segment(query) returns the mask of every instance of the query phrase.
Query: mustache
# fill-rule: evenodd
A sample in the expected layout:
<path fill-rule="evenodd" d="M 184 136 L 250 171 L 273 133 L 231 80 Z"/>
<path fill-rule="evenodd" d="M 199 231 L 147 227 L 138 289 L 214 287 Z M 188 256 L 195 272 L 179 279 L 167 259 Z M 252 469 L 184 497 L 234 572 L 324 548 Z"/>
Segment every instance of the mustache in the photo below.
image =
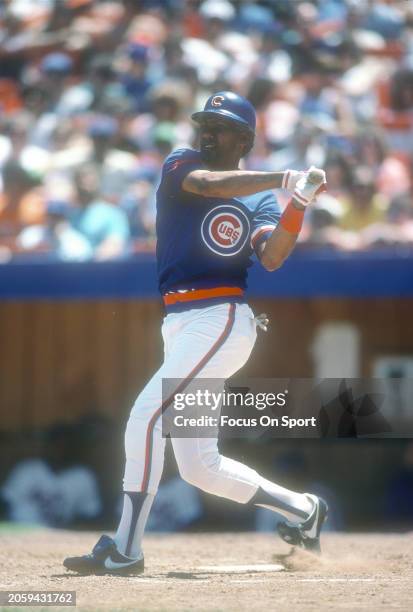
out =
<path fill-rule="evenodd" d="M 213 161 L 219 158 L 219 153 L 218 149 L 214 146 L 206 146 L 201 144 L 200 148 L 201 158 L 202 160 L 207 162 L 209 161 Z"/>
<path fill-rule="evenodd" d="M 217 139 L 213 137 L 210 137 L 206 138 L 202 138 L 200 141 L 201 146 L 206 146 L 211 145 L 215 146 L 217 143 Z"/>

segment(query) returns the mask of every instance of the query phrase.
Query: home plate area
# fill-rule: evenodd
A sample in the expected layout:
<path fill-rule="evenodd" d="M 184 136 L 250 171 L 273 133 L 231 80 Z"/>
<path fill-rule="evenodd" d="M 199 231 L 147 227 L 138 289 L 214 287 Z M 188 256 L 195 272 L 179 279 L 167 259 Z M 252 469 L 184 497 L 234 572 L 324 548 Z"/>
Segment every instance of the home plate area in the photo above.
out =
<path fill-rule="evenodd" d="M 47 530 L 16 530 L 3 525 L 1 529 L 0 565 L 2 569 L 0 580 L 0 590 L 15 591 L 76 591 L 76 607 L 82 610 L 187 611 L 261 611 L 265 609 L 281 611 L 358 610 L 410 610 L 413 599 L 413 534 L 361 534 L 327 533 L 323 538 L 323 555 L 318 557 L 301 550 L 293 549 L 273 534 L 233 533 L 150 534 L 145 539 L 145 574 L 138 576 L 82 576 L 66 571 L 62 564 L 63 557 L 89 553 L 100 533 Z"/>
<path fill-rule="evenodd" d="M 257 564 L 253 565 L 228 565 L 206 566 L 202 566 L 197 568 L 198 572 L 225 574 L 241 574 L 269 572 L 277 572 L 282 571 L 286 569 L 283 565 L 275 564 Z"/>

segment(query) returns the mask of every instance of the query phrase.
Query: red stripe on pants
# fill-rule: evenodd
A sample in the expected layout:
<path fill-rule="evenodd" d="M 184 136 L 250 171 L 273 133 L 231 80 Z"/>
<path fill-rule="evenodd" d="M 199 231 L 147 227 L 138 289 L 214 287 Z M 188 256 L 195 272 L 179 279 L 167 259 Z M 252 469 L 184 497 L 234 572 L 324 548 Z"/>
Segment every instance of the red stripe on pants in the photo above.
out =
<path fill-rule="evenodd" d="M 209 351 L 192 370 L 189 374 L 180 384 L 173 394 L 171 394 L 154 414 L 149 422 L 146 436 L 145 453 L 145 464 L 143 477 L 141 487 L 141 492 L 147 492 L 150 476 L 153 441 L 153 435 L 155 424 L 158 419 L 171 403 L 176 393 L 181 393 L 190 381 L 194 378 L 225 342 L 229 336 L 233 326 L 235 318 L 235 304 L 230 304 L 228 318 L 226 325 L 222 333 Z"/>

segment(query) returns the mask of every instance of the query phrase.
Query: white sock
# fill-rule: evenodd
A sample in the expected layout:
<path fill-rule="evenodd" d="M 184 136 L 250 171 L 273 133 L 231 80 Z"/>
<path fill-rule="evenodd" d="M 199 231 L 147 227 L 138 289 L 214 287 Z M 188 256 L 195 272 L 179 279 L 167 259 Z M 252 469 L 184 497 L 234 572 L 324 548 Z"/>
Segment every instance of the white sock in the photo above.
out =
<path fill-rule="evenodd" d="M 143 556 L 141 544 L 147 520 L 154 498 L 151 494 L 139 492 L 125 492 L 124 496 L 122 516 L 116 533 L 114 539 L 116 543 L 118 550 L 127 557 L 139 559 Z"/>
<path fill-rule="evenodd" d="M 259 506 L 264 507 L 281 514 L 287 518 L 290 522 L 301 522 L 309 517 L 313 511 L 314 505 L 312 501 L 304 494 L 294 492 L 276 484 L 260 476 L 259 481 L 260 486 L 258 490 L 251 499 L 250 503 Z"/>

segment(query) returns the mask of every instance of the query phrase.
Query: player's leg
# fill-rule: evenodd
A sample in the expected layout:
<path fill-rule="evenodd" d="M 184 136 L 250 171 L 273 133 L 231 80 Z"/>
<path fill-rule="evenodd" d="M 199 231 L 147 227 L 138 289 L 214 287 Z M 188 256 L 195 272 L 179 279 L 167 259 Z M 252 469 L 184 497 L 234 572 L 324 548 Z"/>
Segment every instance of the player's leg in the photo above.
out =
<path fill-rule="evenodd" d="M 172 442 L 178 466 L 182 477 L 190 483 L 209 493 L 232 500 L 239 503 L 266 507 L 285 516 L 289 521 L 298 522 L 307 519 L 312 512 L 314 507 L 313 501 L 306 495 L 292 491 L 262 477 L 254 470 L 246 465 L 220 454 L 218 448 L 216 438 L 173 438 Z"/>
<path fill-rule="evenodd" d="M 178 466 L 182 477 L 192 484 L 207 492 L 243 503 L 266 507 L 282 514 L 294 524 L 302 523 L 312 516 L 317 509 L 317 500 L 312 496 L 291 491 L 264 478 L 247 466 L 224 456 L 219 453 L 216 438 L 197 438 L 173 437 L 172 442 Z M 232 330 L 226 341 L 204 365 L 197 377 L 216 379 L 225 379 L 232 375 L 243 366 L 248 359 L 255 341 L 255 331 L 248 306 L 237 306 L 237 313 Z M 201 326 L 198 320 L 196 327 Z"/>
<path fill-rule="evenodd" d="M 169 315 L 165 320 L 162 330 L 165 349 L 165 359 L 163 365 L 139 395 L 132 409 L 128 422 L 125 435 L 125 446 L 126 462 L 123 486 L 124 496 L 122 516 L 114 539 L 119 551 L 128 557 L 137 558 L 142 555 L 141 548 L 142 537 L 151 506 L 157 491 L 163 468 L 165 440 L 162 436 L 162 416 L 170 404 L 170 398 L 162 396 L 162 379 L 171 381 L 171 397 L 178 386 L 185 390 L 194 378 L 227 341 L 236 328 L 238 339 L 238 347 L 243 346 L 243 353 L 250 355 L 256 335 L 252 312 L 245 306 L 221 305 L 210 308 L 188 311 L 181 314 Z M 242 355 L 239 359 L 240 367 L 245 360 Z"/>
<path fill-rule="evenodd" d="M 184 390 L 195 376 L 226 378 L 240 368 L 247 360 L 255 342 L 256 332 L 252 314 L 247 306 L 238 306 L 226 304 L 205 309 L 188 311 L 179 315 L 169 315 L 165 321 L 163 331 L 169 350 L 164 363 L 139 396 L 132 410 L 125 436 L 126 462 L 124 483 L 125 501 L 121 520 L 114 541 L 106 536 L 102 537 L 91 555 L 66 559 L 64 564 L 67 568 L 89 573 L 101 571 L 110 573 L 143 572 L 143 559 L 140 543 L 149 510 L 158 487 L 163 465 L 164 442 L 161 430 L 162 425 L 161 416 L 173 400 L 173 394 L 166 398 L 162 398 L 162 379 L 180 379 L 180 391 Z M 202 463 L 208 453 L 221 467 L 219 480 L 233 487 L 233 496 L 224 494 L 243 503 L 255 494 L 264 481 L 254 482 L 256 473 L 246 466 L 220 456 L 215 447 L 201 451 Z M 181 469 L 185 470 L 189 461 L 186 454 L 177 450 L 176 455 L 182 458 Z M 242 483 L 247 494 L 240 499 L 236 499 L 239 495 L 238 488 Z M 230 371 L 224 369 L 231 363 Z M 220 359 L 214 359 L 219 352 Z M 220 352 L 224 346 L 226 351 Z"/>
<path fill-rule="evenodd" d="M 64 562 L 65 567 L 81 573 L 117 573 L 124 574 L 141 573 L 144 568 L 141 540 L 147 520 L 159 483 L 163 469 L 165 441 L 161 434 L 161 420 L 155 416 L 161 404 L 163 368 L 162 366 L 139 395 L 131 411 L 125 433 L 125 449 L 126 461 L 123 484 L 124 493 L 122 515 L 114 539 L 103 535 L 94 548 L 91 555 L 67 558 Z M 168 326 L 168 332 L 164 324 L 162 332 L 164 342 L 165 360 L 167 364 L 169 353 L 170 337 L 175 330 Z"/>
<path fill-rule="evenodd" d="M 121 519 L 114 541 L 106 536 L 98 544 L 91 556 L 77 557 L 64 560 L 66 567 L 87 573 L 94 572 L 104 562 L 111 574 L 116 570 L 115 565 L 129 567 L 129 563 L 137 562 L 142 558 L 141 541 L 149 510 L 157 490 L 162 471 L 165 441 L 162 437 L 162 415 L 173 400 L 174 392 L 167 397 L 162 398 L 162 379 L 179 379 L 178 384 L 182 391 L 226 342 L 232 331 L 236 320 L 236 306 L 226 304 L 205 309 L 188 311 L 180 314 L 169 315 L 164 321 L 163 334 L 166 347 L 165 362 L 137 398 L 129 419 L 125 436 L 126 461 L 124 483 L 124 505 Z M 255 326 L 251 312 L 248 316 L 248 329 L 240 333 L 239 344 L 247 345 L 249 353 L 253 344 L 250 340 L 251 333 L 255 336 Z M 136 565 L 137 570 L 141 567 Z"/>
<path fill-rule="evenodd" d="M 290 490 L 264 478 L 254 470 L 244 464 L 219 454 L 216 438 L 173 438 L 172 442 L 174 447 L 175 455 L 182 477 L 192 484 L 209 493 L 251 506 L 266 508 L 285 516 L 287 521 L 278 525 L 278 530 L 281 537 L 289 543 L 302 546 L 309 550 L 319 551 L 319 534 L 327 512 L 327 506 L 323 500 L 307 493 L 300 493 Z"/>
<path fill-rule="evenodd" d="M 172 339 L 179 329 L 179 320 L 173 325 L 167 325 L 165 321 L 162 327 L 162 333 L 164 348 L 164 364 L 156 373 L 141 392 L 136 400 L 129 417 L 125 433 L 125 467 L 123 485 L 124 492 L 122 514 L 114 539 L 119 551 L 125 555 L 135 558 L 142 557 L 142 538 L 151 507 L 158 488 L 163 469 L 165 448 L 165 439 L 162 435 L 162 424 L 157 415 L 162 396 L 162 379 L 164 375 L 164 366 L 168 361 Z"/>

